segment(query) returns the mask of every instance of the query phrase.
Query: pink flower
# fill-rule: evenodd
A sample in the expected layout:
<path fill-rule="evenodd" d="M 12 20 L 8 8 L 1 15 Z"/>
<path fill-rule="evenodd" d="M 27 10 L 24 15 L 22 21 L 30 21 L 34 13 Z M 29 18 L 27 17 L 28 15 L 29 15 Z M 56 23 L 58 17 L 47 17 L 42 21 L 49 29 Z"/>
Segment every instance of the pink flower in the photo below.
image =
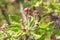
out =
<path fill-rule="evenodd" d="M 35 25 L 35 27 L 38 27 L 39 26 L 39 22 L 36 22 Z"/>
<path fill-rule="evenodd" d="M 35 15 L 37 15 L 39 13 L 38 10 L 34 10 L 33 13 Z"/>
<path fill-rule="evenodd" d="M 20 23 L 24 23 L 26 21 L 24 19 L 20 19 Z"/>
<path fill-rule="evenodd" d="M 60 40 L 60 36 L 58 36 L 57 35 L 56 40 Z"/>
<path fill-rule="evenodd" d="M 60 23 L 60 19 L 59 17 L 56 21 L 56 23 Z"/>
<path fill-rule="evenodd" d="M 8 26 L 7 22 L 6 24 L 5 22 L 0 29 L 1 30 L 5 30 Z"/>
<path fill-rule="evenodd" d="M 24 13 L 26 13 L 26 14 L 30 11 L 29 8 L 24 8 Z"/>
<path fill-rule="evenodd" d="M 52 34 L 50 38 L 52 39 L 50 40 L 55 40 L 55 36 L 53 35 Z"/>
<path fill-rule="evenodd" d="M 31 19 L 31 15 L 26 16 L 29 18 L 27 19 Z"/>
<path fill-rule="evenodd" d="M 26 30 L 26 28 L 24 27 L 22 27 L 22 31 L 25 32 Z"/>
<path fill-rule="evenodd" d="M 15 2 L 15 0 L 10 0 L 11 3 Z"/>

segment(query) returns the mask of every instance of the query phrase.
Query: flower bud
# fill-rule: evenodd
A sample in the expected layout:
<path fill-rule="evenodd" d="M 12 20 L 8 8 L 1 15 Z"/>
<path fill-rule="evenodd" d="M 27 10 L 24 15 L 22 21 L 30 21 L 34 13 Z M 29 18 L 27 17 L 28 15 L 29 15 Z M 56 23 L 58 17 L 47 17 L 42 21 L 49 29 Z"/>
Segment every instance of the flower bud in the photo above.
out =
<path fill-rule="evenodd" d="M 14 3 L 16 1 L 14 0 L 10 0 L 11 3 Z"/>
<path fill-rule="evenodd" d="M 28 14 L 29 10 L 30 12 L 29 8 L 24 8 L 24 13 L 27 14 Z"/>
<path fill-rule="evenodd" d="M 60 36 L 58 36 L 57 35 L 56 40 L 60 40 Z"/>
<path fill-rule="evenodd" d="M 56 21 L 56 23 L 60 23 L 60 19 L 59 17 Z"/>
<path fill-rule="evenodd" d="M 35 25 L 35 27 L 38 27 L 39 26 L 39 22 L 36 22 Z"/>
<path fill-rule="evenodd" d="M 25 32 L 26 30 L 26 28 L 24 27 L 22 27 L 22 31 Z"/>
<path fill-rule="evenodd" d="M 26 21 L 24 19 L 20 19 L 20 23 L 24 23 Z"/>
<path fill-rule="evenodd" d="M 29 18 L 27 19 L 31 19 L 31 15 L 26 16 Z"/>
<path fill-rule="evenodd" d="M 38 10 L 34 10 L 33 13 L 35 15 L 37 15 L 39 13 Z"/>
<path fill-rule="evenodd" d="M 53 35 L 51 35 L 50 39 L 53 40 L 55 40 L 55 36 Z"/>

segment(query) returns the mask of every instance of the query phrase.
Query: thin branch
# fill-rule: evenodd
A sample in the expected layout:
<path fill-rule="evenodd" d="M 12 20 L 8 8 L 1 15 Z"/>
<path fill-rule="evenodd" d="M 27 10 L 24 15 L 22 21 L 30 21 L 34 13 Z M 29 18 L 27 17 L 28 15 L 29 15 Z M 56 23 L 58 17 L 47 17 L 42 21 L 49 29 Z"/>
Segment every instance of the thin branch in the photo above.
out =
<path fill-rule="evenodd" d="M 24 19 L 26 20 L 26 17 L 23 10 L 23 5 L 21 1 L 19 1 L 20 7 L 20 11 L 23 18 Z"/>

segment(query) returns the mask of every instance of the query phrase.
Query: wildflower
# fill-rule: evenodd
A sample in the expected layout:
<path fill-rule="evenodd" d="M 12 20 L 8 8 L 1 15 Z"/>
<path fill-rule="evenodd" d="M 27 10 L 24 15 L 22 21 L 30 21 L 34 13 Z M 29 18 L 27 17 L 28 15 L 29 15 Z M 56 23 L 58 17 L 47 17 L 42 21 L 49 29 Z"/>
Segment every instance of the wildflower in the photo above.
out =
<path fill-rule="evenodd" d="M 35 15 L 37 15 L 39 13 L 38 10 L 34 10 L 33 13 Z"/>
<path fill-rule="evenodd" d="M 30 12 L 29 8 L 24 8 L 24 13 L 28 14 L 29 10 Z"/>
<path fill-rule="evenodd" d="M 21 22 L 19 23 L 24 23 L 26 21 L 23 19 L 18 20 Z"/>
<path fill-rule="evenodd" d="M 55 40 L 55 36 L 53 35 L 52 34 L 50 38 L 52 39 L 50 40 Z"/>
<path fill-rule="evenodd" d="M 35 25 L 35 27 L 38 27 L 39 26 L 39 22 L 36 22 Z"/>
<path fill-rule="evenodd" d="M 27 19 L 31 19 L 31 15 L 26 16 L 29 18 Z"/>
<path fill-rule="evenodd" d="M 60 23 L 60 19 L 59 17 L 56 21 L 56 23 Z"/>
<path fill-rule="evenodd" d="M 22 27 L 22 31 L 25 32 L 26 30 L 26 28 L 24 27 Z"/>

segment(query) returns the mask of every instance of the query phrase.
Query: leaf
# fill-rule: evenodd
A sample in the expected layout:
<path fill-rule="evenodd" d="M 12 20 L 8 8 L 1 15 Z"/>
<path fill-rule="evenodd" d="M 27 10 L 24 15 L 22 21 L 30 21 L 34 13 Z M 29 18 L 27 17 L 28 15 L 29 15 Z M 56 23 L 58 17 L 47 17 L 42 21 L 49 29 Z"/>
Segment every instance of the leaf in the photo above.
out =
<path fill-rule="evenodd" d="M 40 23 L 40 28 L 47 28 L 47 24 L 45 23 Z"/>
<path fill-rule="evenodd" d="M 37 7 L 43 2 L 35 2 L 37 3 L 33 6 Z"/>
<path fill-rule="evenodd" d="M 41 21 L 40 24 L 40 28 L 48 28 L 50 25 L 51 23 L 52 25 L 53 21 L 51 22 L 45 23 Z"/>
<path fill-rule="evenodd" d="M 52 22 L 50 22 L 46 25 L 48 26 L 54 22 L 53 20 Z"/>
<path fill-rule="evenodd" d="M 43 33 L 40 35 L 35 34 L 34 33 L 35 37 L 36 40 L 40 38 L 45 34 Z"/>
<path fill-rule="evenodd" d="M 15 22 L 19 22 L 20 17 L 15 15 L 11 16 L 10 14 L 9 18 L 11 22 L 14 21 Z"/>
<path fill-rule="evenodd" d="M 55 7 L 54 3 L 51 3 L 49 7 L 49 8 L 54 9 L 55 9 Z"/>

